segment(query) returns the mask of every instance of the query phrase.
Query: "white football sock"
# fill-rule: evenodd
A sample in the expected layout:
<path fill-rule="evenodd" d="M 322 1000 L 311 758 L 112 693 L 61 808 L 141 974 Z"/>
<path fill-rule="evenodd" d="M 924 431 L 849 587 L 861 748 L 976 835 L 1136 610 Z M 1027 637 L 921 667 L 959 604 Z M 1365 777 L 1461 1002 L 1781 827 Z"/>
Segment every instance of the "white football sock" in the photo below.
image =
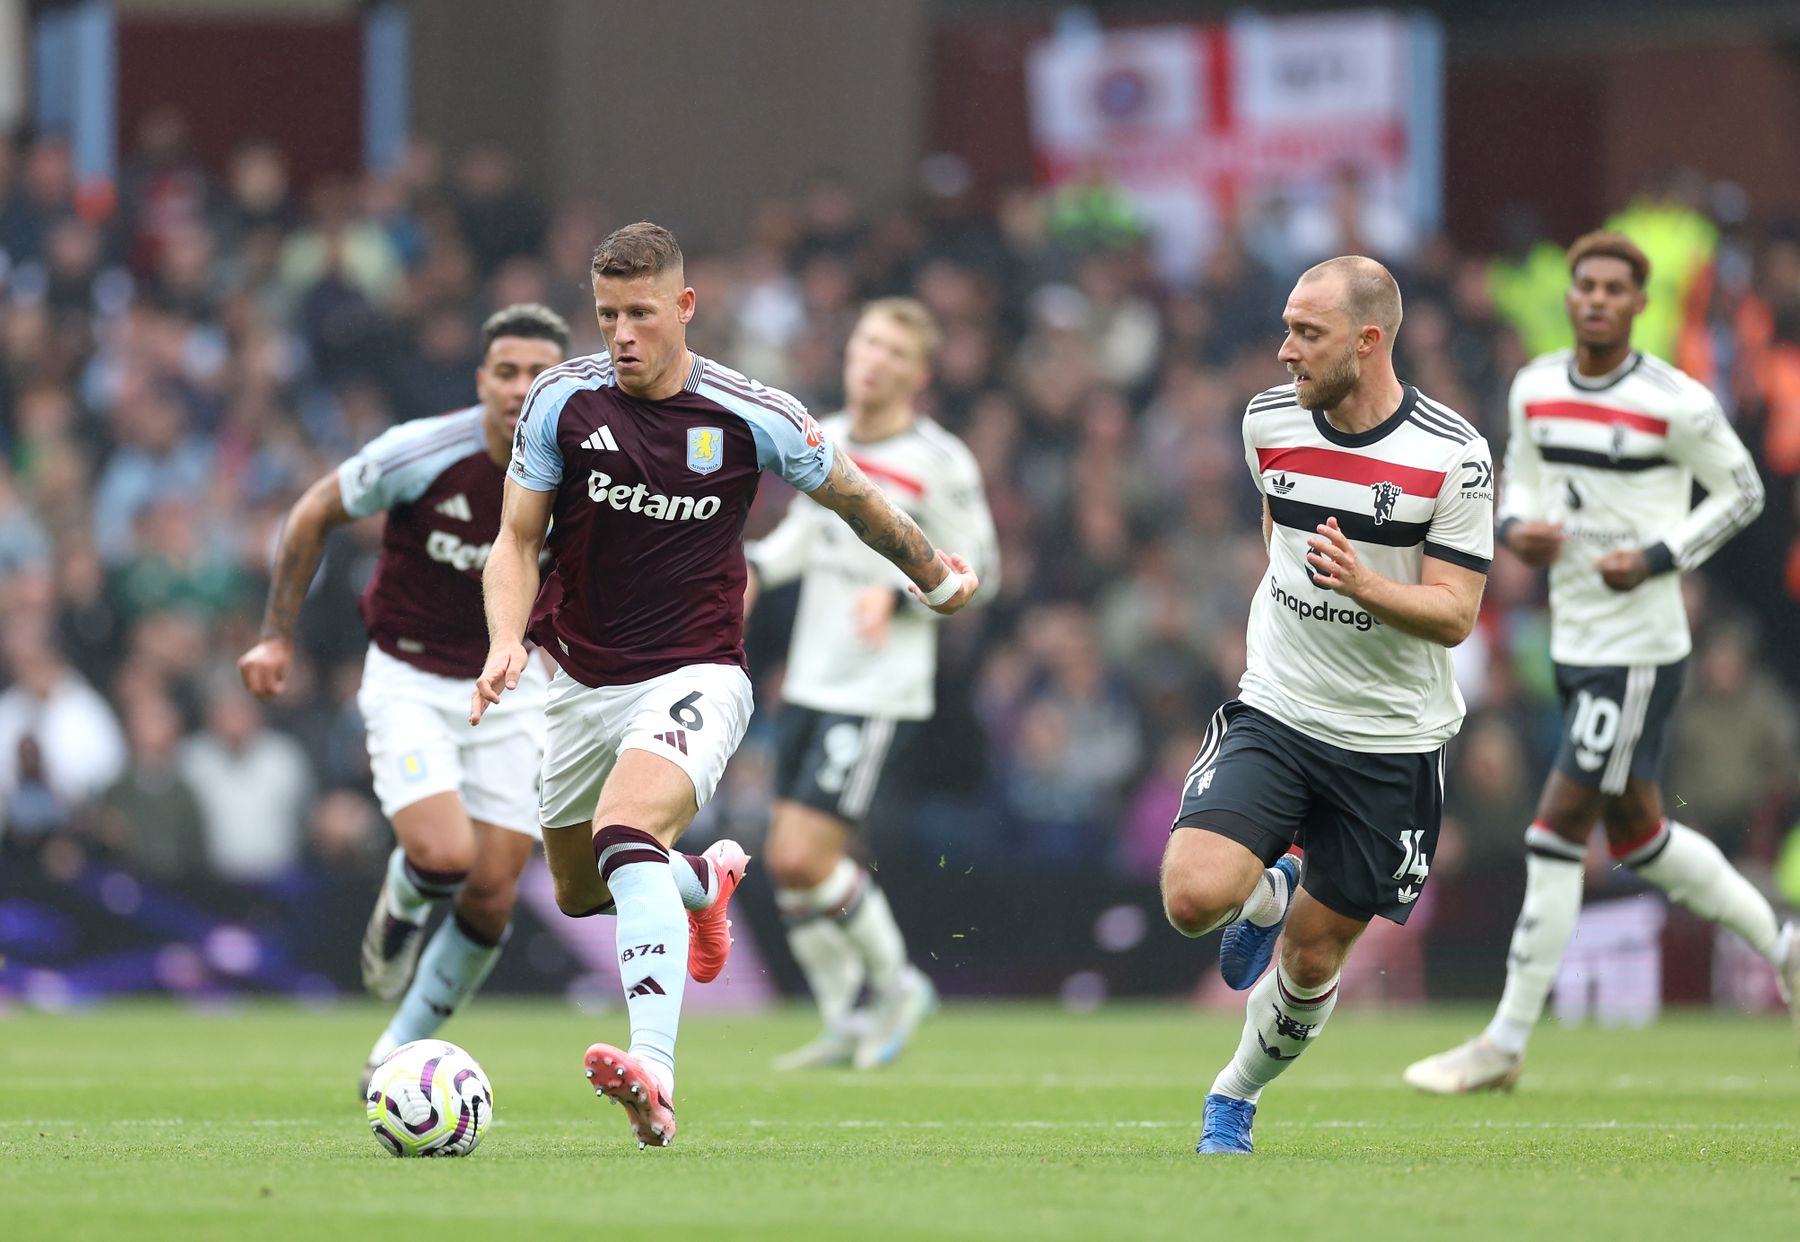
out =
<path fill-rule="evenodd" d="M 397 846 L 391 852 L 387 872 L 390 905 L 395 916 L 408 923 L 422 923 L 435 906 L 454 897 L 467 873 L 447 873 L 441 874 L 420 872 L 408 861 L 402 848 Z"/>
<path fill-rule="evenodd" d="M 881 995 L 890 992 L 902 979 L 907 962 L 904 940 L 882 889 L 865 872 L 859 898 L 853 898 L 851 906 L 839 921 L 851 943 L 860 955 L 872 989 Z"/>
<path fill-rule="evenodd" d="M 616 908 L 616 946 L 631 1030 L 629 1053 L 666 1077 L 665 1086 L 673 1093 L 676 1039 L 688 965 L 689 925 L 667 851 L 647 833 L 617 825 L 603 828 L 595 839 L 596 857 Z"/>
<path fill-rule="evenodd" d="M 1781 922 L 1771 904 L 1753 884 L 1736 870 L 1709 837 L 1670 819 L 1656 837 L 1619 857 L 1620 862 L 1663 890 L 1672 899 L 1701 917 L 1726 927 L 1779 967 L 1777 948 Z"/>
<path fill-rule="evenodd" d="M 863 870 L 848 858 L 840 859 L 824 881 L 809 889 L 783 889 L 777 891 L 777 904 L 788 925 L 789 944 L 806 978 L 827 1029 L 843 1031 L 866 976 L 861 952 L 839 919 L 847 904 L 858 899 L 857 892 Z"/>
<path fill-rule="evenodd" d="M 432 1035 L 467 1002 L 487 978 L 501 954 L 501 944 L 487 945 L 473 937 L 454 913 L 443 921 L 426 945 L 413 978 L 394 1015 L 372 1053 L 372 1059 L 382 1058 L 399 1045 Z"/>
<path fill-rule="evenodd" d="M 1276 969 L 1266 973 L 1249 994 L 1243 1033 L 1235 1055 L 1214 1081 L 1210 1092 L 1256 1103 L 1263 1088 L 1286 1070 L 1310 1044 L 1336 1007 L 1340 975 L 1315 988 L 1303 988 L 1294 983 L 1278 960 Z"/>
<path fill-rule="evenodd" d="M 1571 843 L 1544 826 L 1535 823 L 1527 830 L 1527 888 L 1509 948 L 1506 984 L 1495 1015 L 1483 1034 L 1491 1043 L 1508 1052 L 1521 1055 L 1541 1015 L 1581 911 L 1584 849 Z"/>
<path fill-rule="evenodd" d="M 1284 917 L 1291 900 L 1288 877 L 1281 870 L 1271 867 L 1266 869 L 1253 894 L 1240 909 L 1237 919 L 1244 919 L 1259 927 L 1267 928 L 1276 924 Z"/>
<path fill-rule="evenodd" d="M 840 925 L 828 918 L 815 916 L 787 927 L 788 944 L 801 968 L 827 1031 L 845 1033 L 864 979 L 863 961 Z"/>
<path fill-rule="evenodd" d="M 1199 938 L 1219 929 L 1247 919 L 1259 927 L 1271 927 L 1282 918 L 1291 899 L 1286 876 L 1271 866 L 1266 869 L 1253 891 L 1240 906 L 1228 910 L 1207 926 L 1192 930 L 1177 927 L 1178 932 L 1190 938 Z"/>

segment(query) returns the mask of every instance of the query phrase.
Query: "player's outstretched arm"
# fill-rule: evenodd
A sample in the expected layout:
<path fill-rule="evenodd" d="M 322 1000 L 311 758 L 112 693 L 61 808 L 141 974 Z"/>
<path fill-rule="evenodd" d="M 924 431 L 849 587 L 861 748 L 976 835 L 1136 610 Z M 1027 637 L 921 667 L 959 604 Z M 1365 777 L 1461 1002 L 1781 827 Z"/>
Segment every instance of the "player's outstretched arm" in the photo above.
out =
<path fill-rule="evenodd" d="M 552 515 L 555 491 L 536 491 L 520 485 L 509 476 L 505 484 L 501 523 L 483 572 L 483 598 L 490 640 L 489 655 L 471 696 L 470 724 L 478 724 L 488 705 L 498 702 L 502 693 L 516 687 L 529 659 L 524 646 L 525 632 L 539 587 L 539 557 Z"/>
<path fill-rule="evenodd" d="M 292 660 L 294 631 L 303 601 L 321 561 L 326 540 L 331 530 L 352 520 L 343 502 L 338 475 L 334 472 L 315 481 L 292 506 L 284 523 L 278 546 L 259 641 L 238 660 L 239 673 L 247 689 L 260 698 L 271 698 L 283 689 Z"/>
<path fill-rule="evenodd" d="M 1307 562 L 1317 584 L 1352 598 L 1379 621 L 1411 635 L 1452 647 L 1464 641 L 1474 628 L 1486 579 L 1486 573 L 1427 555 L 1423 559 L 1419 584 L 1397 583 L 1362 565 L 1354 546 L 1331 517 L 1309 541 Z"/>
<path fill-rule="evenodd" d="M 824 483 L 808 493 L 814 500 L 838 515 L 863 542 L 890 560 L 912 581 L 914 595 L 939 614 L 950 615 L 964 607 L 977 591 L 980 582 L 964 558 L 934 549 L 918 525 L 866 477 L 846 453 L 836 453 Z"/>

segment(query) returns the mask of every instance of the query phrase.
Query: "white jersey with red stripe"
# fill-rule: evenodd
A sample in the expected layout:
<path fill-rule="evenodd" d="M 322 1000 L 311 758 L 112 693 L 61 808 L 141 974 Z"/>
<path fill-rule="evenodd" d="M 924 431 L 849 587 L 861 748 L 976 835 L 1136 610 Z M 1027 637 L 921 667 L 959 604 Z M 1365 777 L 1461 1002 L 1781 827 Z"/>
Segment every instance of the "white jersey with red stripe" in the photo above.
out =
<path fill-rule="evenodd" d="M 1658 359 L 1634 352 L 1608 376 L 1592 378 L 1577 374 L 1571 350 L 1542 355 L 1519 371 L 1509 397 L 1509 435 L 1501 481 L 1500 518 L 1556 523 L 1566 539 L 1549 575 L 1553 660 L 1576 666 L 1661 665 L 1686 657 L 1692 646 L 1677 572 L 1699 566 L 1761 511 L 1764 492 L 1753 462 L 1708 388 Z M 1601 554 L 1620 548 L 1645 548 L 1653 575 L 1634 590 L 1619 593 L 1606 586 L 1594 566 Z M 1691 502 L 1695 481 L 1707 492 L 1699 506 Z"/>
<path fill-rule="evenodd" d="M 897 604 L 882 644 L 873 647 L 858 633 L 857 601 L 868 588 L 879 587 L 904 594 L 908 580 L 893 564 L 866 545 L 835 515 L 806 496 L 798 496 L 777 528 L 745 549 L 765 589 L 801 579 L 800 596 L 783 688 L 783 700 L 820 711 L 903 720 L 924 720 L 934 713 L 938 615 L 909 598 Z M 920 527 L 935 546 L 964 555 L 983 581 L 977 600 L 991 599 L 998 584 L 999 562 L 996 536 L 976 460 L 963 443 L 932 420 L 919 416 L 907 430 L 871 443 L 852 438 L 849 415 L 841 413 L 821 422 L 828 436 Z"/>
<path fill-rule="evenodd" d="M 1396 413 L 1366 432 L 1351 434 L 1334 427 L 1324 414 L 1301 408 L 1289 383 L 1252 399 L 1243 424 L 1247 462 L 1273 518 L 1268 567 L 1251 607 L 1241 699 L 1311 737 L 1354 751 L 1410 754 L 1436 749 L 1457 732 L 1465 712 L 1446 647 L 1381 623 L 1346 595 L 1315 585 L 1305 556 L 1317 526 L 1334 516 L 1364 565 L 1399 584 L 1419 583 L 1426 556 L 1485 573 L 1492 557 L 1493 464 L 1487 442 L 1463 418 L 1408 386 Z"/>

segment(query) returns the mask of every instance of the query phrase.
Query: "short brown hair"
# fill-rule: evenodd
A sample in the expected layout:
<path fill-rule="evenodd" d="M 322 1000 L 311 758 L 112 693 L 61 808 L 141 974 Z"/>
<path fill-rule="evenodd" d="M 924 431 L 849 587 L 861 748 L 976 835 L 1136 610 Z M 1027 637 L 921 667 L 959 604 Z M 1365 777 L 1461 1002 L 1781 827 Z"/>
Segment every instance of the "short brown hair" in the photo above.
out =
<path fill-rule="evenodd" d="M 1641 290 L 1646 286 L 1650 270 L 1650 262 L 1644 251 L 1628 237 L 1618 232 L 1600 230 L 1587 233 L 1574 242 L 1568 252 L 1569 275 L 1574 276 L 1580 263 L 1591 257 L 1609 257 L 1623 261 L 1630 267 L 1635 285 Z"/>
<path fill-rule="evenodd" d="M 685 265 L 682 252 L 672 232 L 662 226 L 649 222 L 641 221 L 618 228 L 604 240 L 596 250 L 591 265 L 591 276 L 634 277 L 659 274 L 672 269 L 680 272 Z"/>
<path fill-rule="evenodd" d="M 1386 343 L 1391 346 L 1401 324 L 1403 316 L 1402 298 L 1396 281 L 1385 265 L 1364 256 L 1348 255 L 1326 260 L 1308 269 L 1299 279 L 1302 284 L 1334 274 L 1342 275 L 1344 282 L 1344 310 L 1351 319 L 1353 329 L 1359 331 L 1363 325 L 1373 324 L 1381 329 Z"/>
<path fill-rule="evenodd" d="M 941 331 L 934 316 L 924 303 L 915 298 L 895 296 L 873 300 L 863 307 L 862 317 L 880 313 L 890 318 L 912 334 L 919 343 L 923 357 L 928 362 L 933 359 L 941 342 Z"/>

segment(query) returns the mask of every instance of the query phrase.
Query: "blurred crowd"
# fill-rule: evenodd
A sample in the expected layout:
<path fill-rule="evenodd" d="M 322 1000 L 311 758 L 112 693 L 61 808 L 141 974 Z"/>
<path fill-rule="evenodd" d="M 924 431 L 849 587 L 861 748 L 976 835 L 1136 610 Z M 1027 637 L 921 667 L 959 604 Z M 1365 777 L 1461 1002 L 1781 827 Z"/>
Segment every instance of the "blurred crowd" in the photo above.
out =
<path fill-rule="evenodd" d="M 545 202 L 499 146 L 449 152 L 420 139 L 391 174 L 294 185 L 281 149 L 251 142 L 214 170 L 190 156 L 181 119 L 160 114 L 142 127 L 109 210 L 76 197 L 67 142 L 50 134 L 0 144 L 0 868 L 28 854 L 55 874 L 105 853 L 158 880 L 198 876 L 269 885 L 305 867 L 363 873 L 386 853 L 388 835 L 372 804 L 355 697 L 365 643 L 354 603 L 379 545 L 376 521 L 338 535 L 307 604 L 289 693 L 264 706 L 239 687 L 233 661 L 255 638 L 276 530 L 298 492 L 389 424 L 471 404 L 482 317 L 507 302 L 545 301 L 577 327 L 576 352 L 599 349 L 585 276 L 593 245 L 622 219 L 601 202 Z M 946 329 L 928 407 L 982 462 L 1007 566 L 997 599 L 946 626 L 941 715 L 877 829 L 879 849 L 1152 877 L 1204 722 L 1242 672 L 1245 611 L 1263 563 L 1258 500 L 1243 461 L 1239 424 L 1246 397 L 1279 381 L 1280 307 L 1298 269 L 1331 253 L 1364 250 L 1392 261 L 1407 299 L 1399 372 L 1503 444 L 1510 375 L 1534 352 L 1563 345 L 1561 249 L 1520 225 L 1501 255 L 1465 254 L 1441 236 L 1386 253 L 1381 222 L 1348 176 L 1303 228 L 1251 212 L 1188 288 L 1158 282 L 1128 200 L 1100 185 L 1051 194 L 1022 187 L 978 204 L 962 178 L 934 176 L 910 203 L 871 204 L 826 175 L 791 196 L 754 205 L 742 243 L 683 232 L 699 303 L 691 344 L 828 412 L 840 400 L 840 350 L 863 299 L 914 292 Z M 1800 652 L 1789 639 L 1800 582 L 1794 479 L 1800 472 L 1800 231 L 1701 179 L 1675 174 L 1622 210 L 1659 267 L 1646 342 L 1712 384 L 1761 464 L 1772 502 L 1758 524 L 1690 583 L 1698 640 L 1667 782 L 1684 815 L 1740 856 L 1772 863 L 1794 815 L 1794 711 Z M 1471 719 L 1454 747 L 1442 875 L 1513 867 L 1557 730 L 1541 581 L 1505 554 L 1495 561 L 1480 631 L 1456 656 Z M 767 712 L 763 712 L 710 815 L 755 838 L 767 808 Z M 779 607 L 758 614 L 750 645 L 767 707 L 783 654 Z M 788 495 L 766 485 L 752 533 L 772 525 Z"/>

